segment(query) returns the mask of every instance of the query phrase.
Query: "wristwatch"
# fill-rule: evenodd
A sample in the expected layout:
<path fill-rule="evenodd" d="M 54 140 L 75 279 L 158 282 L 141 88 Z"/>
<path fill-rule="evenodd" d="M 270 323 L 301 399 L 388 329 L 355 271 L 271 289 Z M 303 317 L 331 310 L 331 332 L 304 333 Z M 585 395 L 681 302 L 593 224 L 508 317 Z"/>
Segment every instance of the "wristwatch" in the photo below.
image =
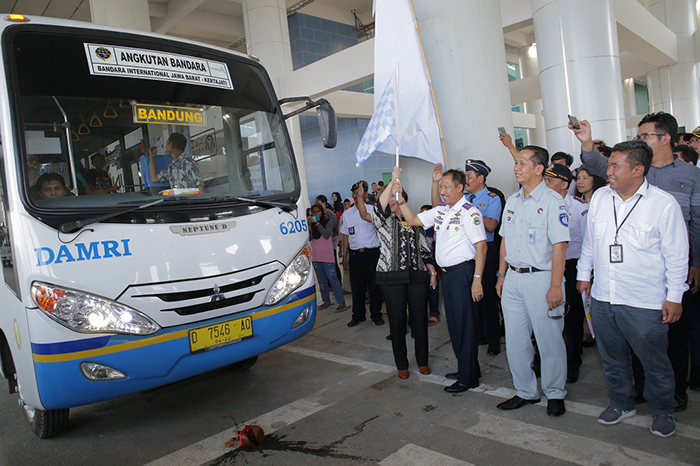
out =
<path fill-rule="evenodd" d="M 406 202 L 404 200 L 400 200 L 402 201 L 397 202 L 397 205 L 401 206 L 405 204 Z"/>
<path fill-rule="evenodd" d="M 506 276 L 505 272 L 497 272 L 496 274 L 497 278 L 501 278 Z"/>

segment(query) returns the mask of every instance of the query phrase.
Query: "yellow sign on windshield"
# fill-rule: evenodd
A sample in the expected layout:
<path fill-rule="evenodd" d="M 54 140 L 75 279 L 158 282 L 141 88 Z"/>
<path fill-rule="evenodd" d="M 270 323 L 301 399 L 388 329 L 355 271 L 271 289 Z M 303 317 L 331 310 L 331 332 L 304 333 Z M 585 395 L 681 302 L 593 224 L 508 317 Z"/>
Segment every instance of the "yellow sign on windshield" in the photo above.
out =
<path fill-rule="evenodd" d="M 168 124 L 176 124 L 192 126 L 206 126 L 206 117 L 204 109 L 200 108 L 167 106 L 140 104 L 133 104 L 133 115 L 135 123 Z"/>

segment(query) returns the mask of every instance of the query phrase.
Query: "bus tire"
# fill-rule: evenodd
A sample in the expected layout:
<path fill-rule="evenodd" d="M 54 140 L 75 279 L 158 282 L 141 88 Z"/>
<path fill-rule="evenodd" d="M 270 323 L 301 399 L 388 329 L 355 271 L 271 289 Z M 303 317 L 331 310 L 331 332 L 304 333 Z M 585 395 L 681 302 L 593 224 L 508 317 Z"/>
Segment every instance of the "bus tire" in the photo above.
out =
<path fill-rule="evenodd" d="M 248 370 L 254 366 L 257 361 L 258 355 L 253 357 L 249 358 L 239 362 L 235 363 L 230 366 L 230 370 L 237 372 Z"/>
<path fill-rule="evenodd" d="M 36 408 L 32 408 L 24 404 L 23 407 L 27 421 L 35 435 L 42 439 L 50 438 L 63 432 L 68 426 L 69 408 L 43 410 Z"/>

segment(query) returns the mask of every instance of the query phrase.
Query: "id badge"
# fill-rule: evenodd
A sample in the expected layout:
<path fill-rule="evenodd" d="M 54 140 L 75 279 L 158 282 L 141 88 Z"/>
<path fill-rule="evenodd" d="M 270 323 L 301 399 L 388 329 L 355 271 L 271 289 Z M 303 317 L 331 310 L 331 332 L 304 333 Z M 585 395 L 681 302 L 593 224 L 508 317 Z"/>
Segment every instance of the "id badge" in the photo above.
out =
<path fill-rule="evenodd" d="M 610 263 L 622 263 L 623 261 L 623 248 L 621 244 L 613 244 L 611 245 L 610 246 Z"/>
<path fill-rule="evenodd" d="M 533 229 L 529 229 L 528 232 L 528 240 L 529 244 L 535 244 L 535 239 L 536 241 L 535 234 L 535 230 Z"/>

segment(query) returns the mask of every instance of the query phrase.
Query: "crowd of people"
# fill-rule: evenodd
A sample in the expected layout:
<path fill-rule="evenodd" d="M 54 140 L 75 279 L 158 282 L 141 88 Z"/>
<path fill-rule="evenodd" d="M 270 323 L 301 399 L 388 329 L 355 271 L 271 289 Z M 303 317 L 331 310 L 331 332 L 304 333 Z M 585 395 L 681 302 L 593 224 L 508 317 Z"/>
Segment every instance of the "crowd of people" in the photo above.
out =
<path fill-rule="evenodd" d="M 455 381 L 444 390 L 454 394 L 479 386 L 478 344 L 486 344 L 488 355 L 499 355 L 505 335 L 505 348 L 516 395 L 497 406 L 508 411 L 541 401 L 538 377 L 550 417 L 565 414 L 566 384 L 578 382 L 584 347 L 597 343 L 611 403 L 597 418 L 601 424 L 612 425 L 636 414 L 635 405 L 648 402 L 653 415 L 651 433 L 663 438 L 675 434 L 675 413 L 687 409 L 687 389 L 700 390 L 700 170 L 697 166 L 700 128 L 679 136 L 676 118 L 662 111 L 644 116 L 635 139 L 610 146 L 593 138 L 591 125 L 585 120 L 569 127 L 581 144 L 580 166 L 573 172 L 574 156 L 531 145 L 518 150 L 507 133 L 498 136 L 514 159 L 513 175 L 521 188 L 507 197 L 485 182 L 491 170 L 483 160 L 466 159 L 464 171 L 435 165 L 432 175 L 431 202 L 415 214 L 407 204 L 408 196 L 401 183 L 401 168 L 394 168 L 389 184 L 359 181 L 352 186 L 352 199 L 333 193 L 332 205 L 321 195 L 309 213 L 310 236 L 324 309 L 331 306 L 328 283 L 335 292 L 337 313 L 352 308 L 350 328 L 366 321 L 366 302 L 375 325 L 384 325 L 381 310 L 385 306 L 398 377 L 409 378 L 406 335 L 409 330 L 415 341 L 415 357 L 420 373 L 429 374 L 428 326 L 439 324 L 438 296 L 443 298 L 448 329 L 458 368 L 445 376 Z M 351 287 L 352 307 L 345 304 L 339 263 Z M 596 334 L 594 343 L 586 344 L 584 327 Z"/>

